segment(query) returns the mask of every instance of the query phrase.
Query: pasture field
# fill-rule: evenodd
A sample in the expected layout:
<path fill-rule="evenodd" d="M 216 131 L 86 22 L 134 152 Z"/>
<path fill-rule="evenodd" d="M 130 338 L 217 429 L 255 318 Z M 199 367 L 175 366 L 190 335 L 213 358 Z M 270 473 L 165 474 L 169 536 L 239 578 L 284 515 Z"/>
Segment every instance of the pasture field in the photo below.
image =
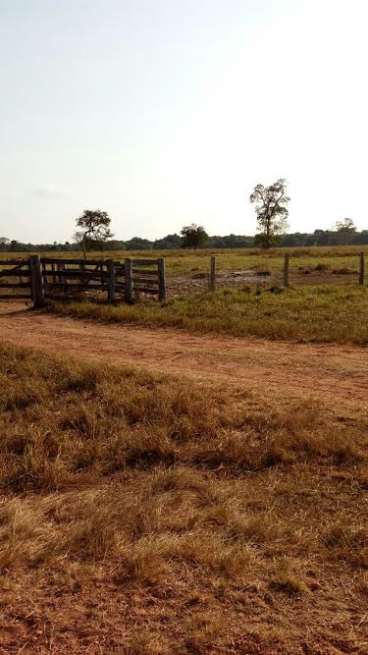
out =
<path fill-rule="evenodd" d="M 240 271 L 246 269 L 253 269 L 280 272 L 283 267 L 285 253 L 289 253 L 291 260 L 291 267 L 313 268 L 321 263 L 330 271 L 346 268 L 358 271 L 358 256 L 360 252 L 368 253 L 368 246 L 356 247 L 342 246 L 344 247 L 286 248 L 274 248 L 267 252 L 257 249 L 209 250 L 188 251 L 184 250 L 174 251 L 160 251 L 160 255 L 166 258 L 168 274 L 172 276 L 209 271 L 209 257 L 216 254 L 218 271 Z"/>
<path fill-rule="evenodd" d="M 347 404 L 304 393 L 303 399 L 281 389 L 251 389 L 148 373 L 143 370 L 82 363 L 4 344 L 0 345 L 0 482 L 1 486 L 0 527 L 1 653 L 120 655 L 285 655 L 366 653 L 368 640 L 367 606 L 368 592 L 368 536 L 365 514 L 368 481 L 367 404 Z"/>

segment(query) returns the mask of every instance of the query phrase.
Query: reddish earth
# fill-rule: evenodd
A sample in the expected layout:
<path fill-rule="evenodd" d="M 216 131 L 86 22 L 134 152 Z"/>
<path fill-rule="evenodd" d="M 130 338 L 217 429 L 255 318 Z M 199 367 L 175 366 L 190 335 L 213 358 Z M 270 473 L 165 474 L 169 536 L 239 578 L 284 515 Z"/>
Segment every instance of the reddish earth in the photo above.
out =
<path fill-rule="evenodd" d="M 352 595 L 349 579 L 327 565 L 321 575 L 325 589 L 316 581 L 314 591 L 306 599 L 280 599 L 277 607 L 272 607 L 272 595 L 261 595 L 256 586 L 237 590 L 226 604 L 220 593 L 215 604 L 203 583 L 199 594 L 189 599 L 178 583 L 174 589 L 163 587 L 160 596 L 151 595 L 149 591 L 130 591 L 97 577 L 81 591 L 73 590 L 50 594 L 47 584 L 37 591 L 30 586 L 16 584 L 7 590 L 0 577 L 0 655 L 32 654 L 77 655 L 171 655 L 171 641 L 164 650 L 153 642 L 145 649 L 127 647 L 127 626 L 135 626 L 138 638 L 151 619 L 164 635 L 168 623 L 175 639 L 180 637 L 181 619 L 191 612 L 192 603 L 204 608 L 210 607 L 227 621 L 231 611 L 234 640 L 229 649 L 190 646 L 184 651 L 196 655 L 239 655 L 341 655 L 352 652 L 362 655 L 368 651 L 366 605 Z M 367 349 L 353 346 L 311 345 L 209 336 L 199 336 L 169 329 L 150 329 L 129 325 L 107 325 L 90 321 L 82 321 L 31 311 L 21 304 L 4 303 L 0 308 L 0 340 L 76 358 L 139 367 L 156 372 L 173 374 L 208 383 L 219 383 L 239 389 L 254 389 L 303 398 L 310 395 L 319 398 L 345 417 L 356 409 L 368 410 Z M 356 501 L 358 485 L 348 467 L 325 474 L 320 482 L 322 498 L 331 513 L 336 508 L 336 498 L 330 506 L 330 496 L 337 490 L 347 510 L 364 508 Z M 315 503 L 315 495 L 299 493 L 299 480 L 285 496 L 285 503 L 295 501 L 298 511 Z M 277 645 L 278 632 L 291 639 L 285 651 Z M 266 495 L 274 493 L 272 479 L 267 477 L 269 485 L 259 485 Z M 255 500 L 264 502 L 263 495 L 256 495 L 255 480 L 254 476 L 250 480 Z M 12 605 L 7 607 L 6 594 L 12 597 Z M 241 634 L 243 624 L 247 626 L 247 635 Z M 345 479 L 347 489 L 341 492 Z"/>
<path fill-rule="evenodd" d="M 61 317 L 30 311 L 23 305 L 5 302 L 0 308 L 0 339 L 19 345 L 39 348 L 48 352 L 82 358 L 89 361 L 106 361 L 119 365 L 131 365 L 157 372 L 169 373 L 211 382 L 218 382 L 248 388 L 258 388 L 305 397 L 309 395 L 322 398 L 334 405 L 368 406 L 368 393 L 367 348 L 326 344 L 300 344 L 208 335 L 195 335 L 171 329 L 153 329 L 130 325 L 110 325 Z"/>

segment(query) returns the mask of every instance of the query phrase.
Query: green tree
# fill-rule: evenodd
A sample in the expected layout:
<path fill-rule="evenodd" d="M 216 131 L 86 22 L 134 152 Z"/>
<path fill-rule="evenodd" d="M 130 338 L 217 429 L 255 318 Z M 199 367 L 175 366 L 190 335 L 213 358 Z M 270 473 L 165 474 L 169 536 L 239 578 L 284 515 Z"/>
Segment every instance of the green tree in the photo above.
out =
<path fill-rule="evenodd" d="M 196 249 L 202 247 L 204 247 L 208 239 L 208 235 L 204 228 L 193 223 L 191 225 L 183 227 L 181 231 L 182 241 L 181 246 L 184 248 L 192 248 Z"/>
<path fill-rule="evenodd" d="M 154 249 L 176 249 L 180 248 L 182 244 L 182 240 L 180 236 L 176 234 L 170 234 L 160 239 L 156 239 L 153 246 Z"/>
<path fill-rule="evenodd" d="M 280 179 L 268 187 L 261 184 L 257 184 L 250 196 L 250 202 L 255 205 L 258 227 L 258 233 L 255 238 L 255 243 L 265 248 L 271 247 L 285 231 L 287 227 L 288 209 L 288 204 L 290 200 L 287 194 L 287 188 L 285 179 Z"/>
<path fill-rule="evenodd" d="M 81 216 L 76 219 L 76 224 L 77 230 L 75 238 L 82 246 L 85 257 L 87 250 L 93 247 L 97 247 L 103 250 L 104 244 L 113 237 L 113 235 L 110 229 L 111 220 L 107 212 L 99 210 L 85 210 Z"/>

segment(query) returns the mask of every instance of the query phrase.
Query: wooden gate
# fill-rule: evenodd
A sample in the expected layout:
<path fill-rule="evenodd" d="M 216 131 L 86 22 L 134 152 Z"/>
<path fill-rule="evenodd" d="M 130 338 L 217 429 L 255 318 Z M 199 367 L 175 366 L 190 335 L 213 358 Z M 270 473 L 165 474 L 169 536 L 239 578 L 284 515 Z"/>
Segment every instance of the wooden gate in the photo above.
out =
<path fill-rule="evenodd" d="M 6 259 L 0 260 L 0 299 L 17 299 L 28 300 L 32 298 L 32 279 L 30 259 L 17 259 Z"/>
<path fill-rule="evenodd" d="M 18 259 L 0 260 L 0 288 L 7 288 L 7 294 L 0 295 L 1 299 L 32 299 L 34 306 L 40 307 L 48 300 L 60 300 L 81 297 L 94 297 L 105 299 L 109 302 L 122 302 L 133 303 L 142 296 L 157 297 L 162 303 L 166 298 L 165 268 L 164 259 L 126 259 L 122 261 L 91 259 L 63 258 L 51 258 L 34 255 L 28 259 Z M 17 291 L 24 288 L 22 295 Z"/>

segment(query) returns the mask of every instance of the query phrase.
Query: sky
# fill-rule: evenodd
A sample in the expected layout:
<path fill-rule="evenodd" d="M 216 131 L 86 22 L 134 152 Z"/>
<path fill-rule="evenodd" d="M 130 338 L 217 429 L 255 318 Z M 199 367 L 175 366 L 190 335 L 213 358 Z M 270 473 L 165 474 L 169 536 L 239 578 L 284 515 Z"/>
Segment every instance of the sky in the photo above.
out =
<path fill-rule="evenodd" d="M 360 230 L 368 228 L 366 200 L 368 138 L 367 31 L 368 7 L 367 0 L 97 0 L 0 0 L 0 235 L 26 242 L 47 242 L 72 240 L 75 220 L 85 209 L 101 208 L 110 214 L 115 237 L 124 240 L 136 236 L 155 238 L 178 231 L 192 221 L 203 225 L 210 234 L 254 234 L 257 223 L 248 197 L 256 183 L 270 184 L 280 177 L 287 178 L 290 201 L 289 231 L 306 231 L 332 228 L 337 220 L 351 216 Z"/>

